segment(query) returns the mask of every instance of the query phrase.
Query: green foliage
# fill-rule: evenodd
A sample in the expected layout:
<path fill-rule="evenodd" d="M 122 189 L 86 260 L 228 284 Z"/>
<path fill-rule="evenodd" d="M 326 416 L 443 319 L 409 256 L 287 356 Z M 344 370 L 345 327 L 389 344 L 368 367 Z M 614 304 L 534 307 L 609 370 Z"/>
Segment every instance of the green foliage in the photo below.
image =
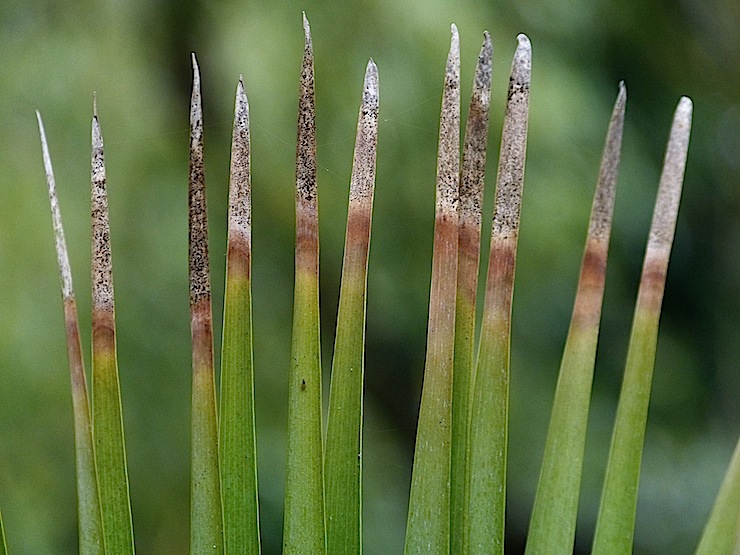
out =
<path fill-rule="evenodd" d="M 459 544 L 463 553 L 503 553 L 509 449 L 509 394 L 513 295 L 528 126 L 531 52 L 527 37 L 519 35 L 504 118 L 478 358 L 473 357 L 475 289 L 466 306 L 460 303 L 458 264 L 463 225 L 459 206 L 460 48 L 454 26 L 440 124 L 436 214 L 426 362 L 406 535 L 406 553 L 446 553 Z M 288 387 L 288 453 L 283 548 L 286 553 L 362 552 L 363 399 L 367 269 L 377 133 L 377 75 L 372 60 L 368 66 L 353 169 L 330 399 L 329 431 L 323 451 L 318 260 L 318 205 L 312 45 L 305 17 L 306 40 L 301 86 L 296 184 L 296 249 L 293 336 Z M 199 74 L 195 63 L 191 110 L 190 209 L 190 294 L 193 357 L 192 392 L 191 552 L 260 553 L 257 498 L 251 274 L 251 207 L 248 110 L 240 81 L 232 147 L 232 191 L 239 203 L 230 202 L 221 369 L 221 419 L 219 428 L 215 381 Z M 662 299 L 688 144 L 691 103 L 683 98 L 672 131 L 646 257 L 594 549 L 609 552 L 631 552 L 637 488 Z M 93 131 L 93 449 L 78 451 L 78 470 L 95 462 L 106 548 L 109 553 L 134 552 L 115 335 L 105 174 L 96 112 Z M 583 305 L 590 315 L 586 334 L 574 328 L 581 308 L 577 297 L 572 330 L 567 341 L 543 470 L 533 520 L 532 553 L 571 552 L 604 274 Z M 737 539 L 737 460 L 735 456 L 700 549 L 729 549 Z M 564 516 L 562 537 L 552 544 L 538 514 Z M 568 411 L 567 380 L 574 367 L 581 378 L 570 391 L 579 401 Z M 85 373 L 69 351 L 74 395 L 85 388 L 75 388 L 75 378 Z M 76 437 L 85 431 L 77 421 L 87 403 L 74 398 Z M 453 381 L 456 368 L 467 368 L 469 380 Z M 91 493 L 90 484 L 79 487 L 80 506 Z M 455 345 L 456 328 L 467 330 L 466 342 Z M 566 463 L 551 473 L 548 460 L 561 457 Z M 64 266 L 60 257 L 66 313 L 68 298 Z M 90 504 L 80 515 L 90 514 L 93 533 L 96 509 Z M 570 426 L 576 439 L 557 439 Z M 587 247 L 581 285 L 594 286 L 584 278 L 589 252 Z M 610 207 L 594 203 L 594 213 L 610 212 Z M 232 223 L 241 216 L 239 237 Z M 558 447 L 570 443 L 568 455 Z"/>

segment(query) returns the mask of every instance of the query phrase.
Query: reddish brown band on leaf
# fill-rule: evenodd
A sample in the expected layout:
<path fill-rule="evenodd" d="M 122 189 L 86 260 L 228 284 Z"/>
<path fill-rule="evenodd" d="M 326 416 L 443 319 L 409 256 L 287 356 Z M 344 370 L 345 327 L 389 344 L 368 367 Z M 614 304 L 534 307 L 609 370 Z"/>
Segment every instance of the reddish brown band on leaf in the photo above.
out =
<path fill-rule="evenodd" d="M 193 350 L 193 372 L 207 372 L 211 373 L 213 370 L 213 343 L 212 339 L 213 335 L 211 310 L 210 299 L 203 298 L 197 301 L 191 308 L 191 334 Z"/>

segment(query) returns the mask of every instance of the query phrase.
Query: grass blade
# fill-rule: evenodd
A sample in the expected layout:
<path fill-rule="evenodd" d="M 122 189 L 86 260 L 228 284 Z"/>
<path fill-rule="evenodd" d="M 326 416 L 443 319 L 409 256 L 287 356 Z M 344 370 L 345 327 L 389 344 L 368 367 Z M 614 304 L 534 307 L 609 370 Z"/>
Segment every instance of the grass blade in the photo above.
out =
<path fill-rule="evenodd" d="M 705 527 L 695 555 L 730 555 L 740 553 L 740 441 L 738 441 L 728 469 Z"/>
<path fill-rule="evenodd" d="M 359 115 L 350 188 L 345 248 L 338 312 L 336 337 L 331 378 L 325 460 L 327 532 L 327 551 L 333 554 L 357 554 L 362 552 L 362 426 L 367 273 L 375 177 L 379 100 L 378 72 L 374 62 L 370 59 L 365 73 L 363 97 Z"/>
<path fill-rule="evenodd" d="M 114 296 L 112 277 L 112 265 L 103 143 L 96 107 L 92 127 L 92 331 L 92 395 L 93 435 L 95 443 L 95 456 L 106 552 L 119 554 L 134 553 L 133 532 L 126 459 L 120 389 L 116 350 Z"/>
<path fill-rule="evenodd" d="M 213 349 L 212 315 L 209 268 L 207 216 L 203 153 L 203 126 L 199 69 L 193 53 L 193 83 L 190 118 L 189 203 L 189 269 L 193 380 L 192 386 L 191 461 L 191 554 L 223 553 L 223 523 L 218 454 L 218 435 Z"/>
<path fill-rule="evenodd" d="M 691 124 L 692 102 L 684 96 L 677 106 L 669 139 L 647 246 L 635 310 L 622 389 L 619 402 L 592 553 L 615 555 L 632 552 L 638 484 L 657 340 L 658 327 L 669 257 L 674 235 L 688 148 Z"/>
<path fill-rule="evenodd" d="M 587 240 L 570 328 L 564 351 L 552 412 L 526 549 L 526 554 L 572 553 L 573 549 L 592 383 L 605 281 L 608 250 L 622 139 L 626 98 L 626 88 L 620 83 L 618 96 L 612 113 L 603 154 L 597 187 L 593 203 Z"/>
<path fill-rule="evenodd" d="M 436 210 L 426 360 L 414 458 L 405 545 L 405 554 L 448 554 L 450 547 L 450 499 L 451 415 L 458 237 L 458 214 L 460 138 L 460 57 L 458 30 L 452 24 L 450 49 L 447 61 L 440 124 L 436 187 Z"/>
<path fill-rule="evenodd" d="M 0 510 L 0 555 L 7 555 L 7 549 L 3 521 L 2 514 Z"/>
<path fill-rule="evenodd" d="M 526 35 L 519 35 L 517 49 L 513 60 L 507 104 L 503 127 L 496 191 L 496 196 L 480 345 L 474 389 L 470 433 L 469 455 L 467 472 L 469 505 L 469 553 L 503 553 L 506 480 L 511 312 L 526 148 L 531 68 L 531 45 Z"/>
<path fill-rule="evenodd" d="M 72 391 L 75 443 L 75 456 L 78 514 L 79 554 L 84 555 L 103 554 L 104 550 L 101 516 L 98 492 L 88 392 L 81 347 L 78 318 L 68 254 L 62 223 L 53 170 L 43 123 L 39 111 L 37 115 L 51 210 L 57 256 L 61 278 L 67 347 Z"/>
<path fill-rule="evenodd" d="M 316 179 L 316 150 L 313 52 L 309 25 L 304 13 L 303 18 L 305 42 L 300 85 L 296 172 L 296 242 L 294 306 L 290 373 L 289 380 L 288 447 L 283 547 L 286 554 L 324 554 L 326 548 L 323 466 L 321 368 L 318 273 L 319 269 L 318 202 Z"/>
<path fill-rule="evenodd" d="M 451 553 L 466 553 L 467 549 L 464 542 L 466 524 L 468 520 L 465 490 L 465 468 L 467 456 L 468 436 L 474 365 L 474 349 L 477 287 L 478 281 L 484 180 L 487 150 L 492 64 L 492 46 L 489 34 L 485 31 L 483 43 L 478 60 L 466 127 L 460 185 L 458 236 L 458 263 L 453 383 L 451 465 Z"/>
<path fill-rule="evenodd" d="M 251 194 L 250 161 L 249 108 L 241 76 L 237 88 L 231 159 L 227 259 L 222 352 L 220 422 L 220 455 L 224 521 L 225 550 L 227 554 L 256 554 L 260 553 L 254 400 L 254 381 L 252 337 L 251 286 Z"/>

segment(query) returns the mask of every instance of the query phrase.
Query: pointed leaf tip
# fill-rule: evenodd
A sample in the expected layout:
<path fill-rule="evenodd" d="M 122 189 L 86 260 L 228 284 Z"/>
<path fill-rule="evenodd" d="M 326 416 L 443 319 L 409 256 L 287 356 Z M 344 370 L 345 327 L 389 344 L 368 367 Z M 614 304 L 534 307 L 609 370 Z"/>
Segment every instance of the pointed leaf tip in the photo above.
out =
<path fill-rule="evenodd" d="M 379 83 L 377 67 L 372 59 L 370 59 L 367 65 L 364 81 L 364 88 L 363 103 L 367 109 L 377 109 L 379 101 Z"/>
<path fill-rule="evenodd" d="M 451 37 L 450 56 L 452 56 L 453 52 L 457 54 L 456 55 L 459 59 L 459 48 L 460 50 L 459 41 L 459 33 L 457 28 L 454 22 L 451 26 Z"/>
<path fill-rule="evenodd" d="M 52 215 L 53 231 L 54 229 L 56 253 L 62 281 L 62 293 L 64 300 L 73 296 L 73 289 L 71 271 L 61 218 L 60 208 L 56 191 L 54 174 L 49 152 L 47 140 L 40 112 L 36 109 L 36 114 L 39 127 L 40 138 L 42 147 L 42 153 L 46 176 L 47 181 L 48 193 Z"/>
<path fill-rule="evenodd" d="M 511 79 L 516 83 L 528 87 L 531 79 L 531 67 L 532 57 L 531 44 L 527 36 L 523 34 L 518 34 L 517 39 L 518 43 L 512 66 L 512 72 Z"/>
<path fill-rule="evenodd" d="M 302 13 L 305 42 L 305 48 L 307 49 L 311 48 L 312 44 L 310 25 L 306 15 L 305 11 Z"/>

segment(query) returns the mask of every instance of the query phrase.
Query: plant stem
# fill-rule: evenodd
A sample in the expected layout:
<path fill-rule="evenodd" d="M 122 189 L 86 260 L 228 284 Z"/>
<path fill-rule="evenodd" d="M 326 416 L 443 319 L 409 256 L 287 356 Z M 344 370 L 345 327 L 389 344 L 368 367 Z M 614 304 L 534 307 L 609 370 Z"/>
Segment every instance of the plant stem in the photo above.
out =
<path fill-rule="evenodd" d="M 88 392 L 81 347 L 78 318 L 68 255 L 52 166 L 46 137 L 40 113 L 36 111 L 38 121 L 51 210 L 57 256 L 61 279 L 67 347 L 72 393 L 75 442 L 75 456 L 78 514 L 79 551 L 81 555 L 104 554 L 104 547 L 100 507 L 98 492 Z"/>
<path fill-rule="evenodd" d="M 119 554 L 134 553 L 133 532 L 129 492 L 120 390 L 116 351 L 114 297 L 112 274 L 110 235 L 103 144 L 96 106 L 92 126 L 92 347 L 93 436 L 95 443 L 95 456 L 106 552 Z"/>
<path fill-rule="evenodd" d="M 207 216 L 203 155 L 203 127 L 199 69 L 193 53 L 193 84 L 190 117 L 189 204 L 189 273 L 193 377 L 192 388 L 191 459 L 191 554 L 214 553 L 223 553 L 223 521 L 219 471 L 217 418 L 213 350 L 212 315 L 209 268 Z"/>
<path fill-rule="evenodd" d="M 316 180 L 316 151 L 313 53 L 309 25 L 304 13 L 303 18 L 305 42 L 300 85 L 296 171 L 296 231 L 295 286 L 290 377 L 289 375 L 288 444 L 283 549 L 286 554 L 322 554 L 326 552 L 326 543 L 323 470 L 321 366 L 318 274 L 319 268 L 318 215 L 318 198 Z"/>
<path fill-rule="evenodd" d="M 426 360 L 414 458 L 405 547 L 405 554 L 448 554 L 450 547 L 450 486 L 452 398 L 458 237 L 458 224 L 460 124 L 460 55 L 458 31 L 453 23 L 451 30 L 451 44 L 447 61 L 440 124 L 436 187 L 436 210 Z"/>
<path fill-rule="evenodd" d="M 692 102 L 684 96 L 677 106 L 669 139 L 647 246 L 635 310 L 622 389 L 619 402 L 593 546 L 594 555 L 618 555 L 632 552 L 638 485 L 653 370 L 654 366 L 659 320 L 671 247 L 673 241 L 688 148 L 691 124 Z"/>
<path fill-rule="evenodd" d="M 254 380 L 252 338 L 251 285 L 251 199 L 250 164 L 249 107 L 241 76 L 237 88 L 231 159 L 226 280 L 224 303 L 221 380 L 220 455 L 224 521 L 225 553 L 230 554 L 258 554 L 260 550 L 254 400 Z"/>
<path fill-rule="evenodd" d="M 379 100 L 378 72 L 374 62 L 369 60 L 365 75 L 362 104 L 359 113 L 350 191 L 345 247 L 331 380 L 325 459 L 327 526 L 327 551 L 333 554 L 358 554 L 362 552 L 362 426 L 367 273 L 375 177 Z"/>
<path fill-rule="evenodd" d="M 474 363 L 474 351 L 476 308 L 479 266 L 483 195 L 487 148 L 492 64 L 492 48 L 490 36 L 486 30 L 478 61 L 466 126 L 460 186 L 458 234 L 458 261 L 453 382 L 451 462 L 451 553 L 467 553 L 467 547 L 464 542 L 468 518 L 465 483 L 465 469 L 467 456 Z"/>
<path fill-rule="evenodd" d="M 506 463 L 508 432 L 508 413 L 511 311 L 526 150 L 531 64 L 531 45 L 526 35 L 518 35 L 518 44 L 513 63 L 503 128 L 497 180 L 496 196 L 480 345 L 474 388 L 468 456 L 467 480 L 469 504 L 469 553 L 495 554 L 503 552 L 506 480 Z"/>
<path fill-rule="evenodd" d="M 572 553 L 574 541 L 591 391 L 606 273 L 607 258 L 622 139 L 626 98 L 626 88 L 620 83 L 618 95 L 611 117 L 592 209 L 588 234 L 570 328 L 564 351 L 552 412 L 540 477 L 532 515 L 526 550 L 527 555 L 558 553 Z"/>

